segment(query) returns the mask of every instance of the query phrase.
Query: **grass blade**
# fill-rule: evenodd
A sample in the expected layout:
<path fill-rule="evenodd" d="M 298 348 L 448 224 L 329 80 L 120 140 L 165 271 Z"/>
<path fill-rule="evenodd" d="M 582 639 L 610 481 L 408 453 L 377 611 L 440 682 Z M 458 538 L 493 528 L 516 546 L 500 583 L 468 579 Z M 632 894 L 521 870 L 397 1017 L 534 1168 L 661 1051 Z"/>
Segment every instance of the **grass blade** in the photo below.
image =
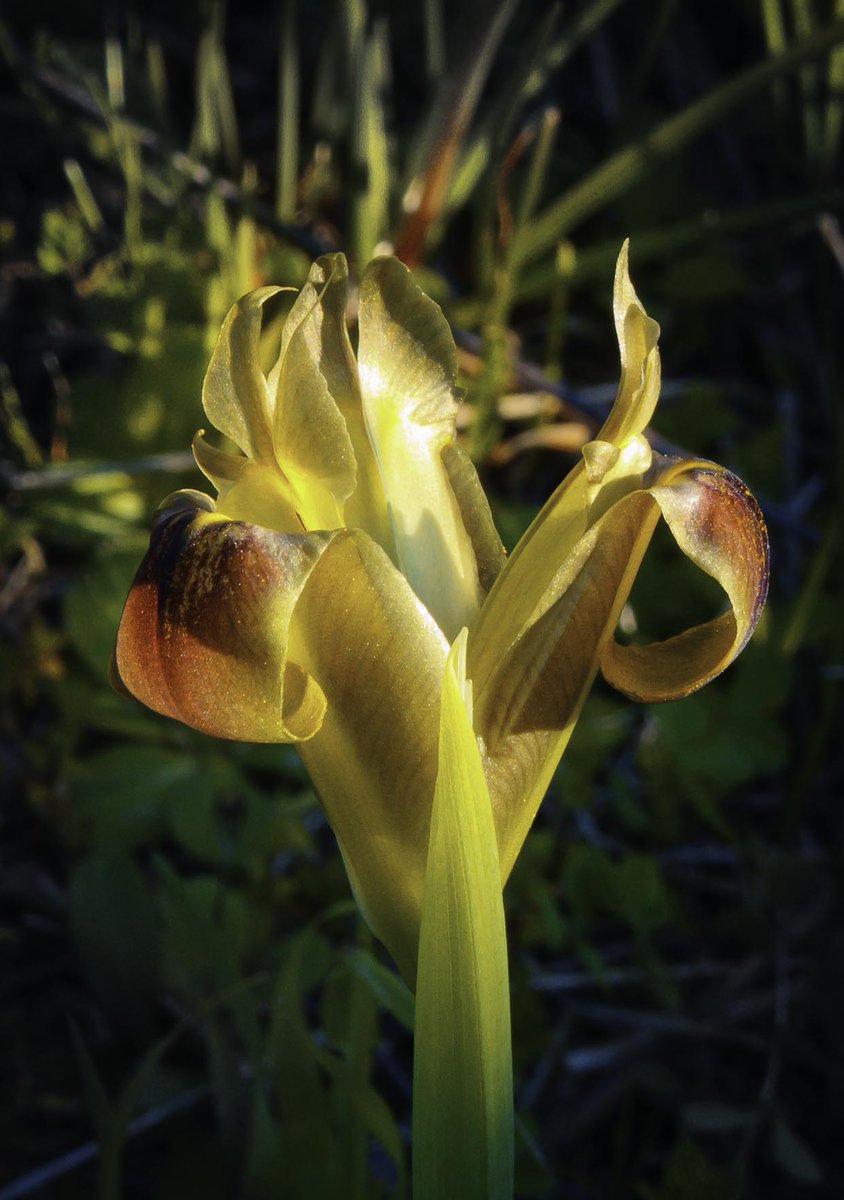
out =
<path fill-rule="evenodd" d="M 518 240 L 514 256 L 520 263 L 533 259 L 545 252 L 587 216 L 610 203 L 645 177 L 652 165 L 676 153 L 707 128 L 766 86 L 811 59 L 823 55 L 844 39 L 844 20 L 837 20 L 812 37 L 783 53 L 754 66 L 663 122 L 644 138 L 625 147 L 614 154 L 539 215 Z"/>

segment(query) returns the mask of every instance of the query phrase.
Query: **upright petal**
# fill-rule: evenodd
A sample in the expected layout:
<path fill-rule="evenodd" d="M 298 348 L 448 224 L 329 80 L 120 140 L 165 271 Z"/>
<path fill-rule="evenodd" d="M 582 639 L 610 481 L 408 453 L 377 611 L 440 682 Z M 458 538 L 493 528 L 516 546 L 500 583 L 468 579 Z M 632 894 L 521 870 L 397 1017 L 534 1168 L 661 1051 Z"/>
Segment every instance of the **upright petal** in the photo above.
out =
<path fill-rule="evenodd" d="M 202 398 L 203 406 L 211 424 L 235 443 L 251 458 L 267 462 L 273 462 L 272 431 L 272 417 L 268 385 L 260 365 L 259 350 L 263 304 L 283 289 L 279 287 L 262 287 L 242 297 L 230 310 L 225 319 L 204 379 Z"/>
<path fill-rule="evenodd" d="M 456 370 L 453 338 L 440 308 L 422 293 L 405 267 L 395 259 L 381 258 L 369 264 L 361 281 L 358 361 L 364 412 L 391 520 L 400 568 L 449 639 L 475 618 L 482 597 L 474 551 L 442 458 L 443 450 L 453 442 L 457 402 L 454 384 Z"/>
<path fill-rule="evenodd" d="M 305 527 L 311 529 L 342 527 L 345 523 L 344 510 L 345 502 L 355 489 L 356 475 L 355 455 L 345 421 L 312 354 L 305 336 L 310 318 L 306 317 L 290 337 L 280 364 L 273 416 L 273 443 L 276 459 L 294 494 L 296 509 Z"/>
<path fill-rule="evenodd" d="M 657 345 L 659 326 L 648 317 L 634 290 L 628 274 L 628 245 L 625 241 L 617 263 L 614 291 L 614 313 L 621 363 L 621 380 L 613 407 L 597 437 L 583 448 L 582 459 L 555 490 L 509 557 L 497 578 L 491 595 L 470 632 L 470 655 L 473 678 L 480 684 L 500 659 L 502 648 L 517 639 L 557 573 L 558 564 L 566 561 L 590 526 L 622 496 L 639 487 L 651 463 L 651 448 L 641 435 L 650 420 L 658 398 L 661 365 Z"/>
<path fill-rule="evenodd" d="M 279 392 L 282 367 L 293 335 L 300 331 L 304 352 L 319 371 L 344 420 L 356 463 L 356 487 L 345 503 L 345 524 L 349 527 L 364 529 L 396 560 L 388 514 L 375 459 L 364 421 L 357 366 L 347 329 L 348 271 L 345 255 L 337 253 L 321 257 L 312 265 L 307 282 L 294 303 L 283 330 L 279 358 L 268 378 L 271 395 L 276 396 Z M 276 439 L 280 438 L 281 430 L 276 428 Z"/>
<path fill-rule="evenodd" d="M 630 281 L 628 266 L 629 241 L 624 242 L 617 262 L 613 298 L 614 317 L 621 358 L 621 378 L 617 397 L 608 417 L 597 438 L 621 446 L 630 437 L 642 433 L 650 422 L 659 397 L 661 370 L 657 344 L 660 330 L 658 324 L 647 315 Z"/>

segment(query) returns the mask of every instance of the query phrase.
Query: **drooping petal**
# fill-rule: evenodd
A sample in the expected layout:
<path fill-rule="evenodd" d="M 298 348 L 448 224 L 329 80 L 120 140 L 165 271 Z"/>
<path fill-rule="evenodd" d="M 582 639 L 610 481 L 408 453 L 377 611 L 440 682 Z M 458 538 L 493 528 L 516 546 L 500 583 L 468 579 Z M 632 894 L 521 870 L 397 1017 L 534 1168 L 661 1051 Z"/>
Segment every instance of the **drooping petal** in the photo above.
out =
<path fill-rule="evenodd" d="M 534 609 L 518 636 L 493 656 L 498 592 L 490 593 L 482 660 L 474 670 L 471 637 L 468 666 L 476 687 L 476 729 L 485 742 L 487 775 L 494 804 L 504 878 L 511 868 L 576 721 L 599 664 L 609 682 L 638 698 L 665 699 L 694 690 L 725 668 L 747 641 L 761 612 L 767 584 L 767 541 L 759 510 L 743 485 L 727 472 L 709 463 L 661 460 L 641 487 L 634 488 L 613 502 L 575 544 L 540 597 L 534 596 Z M 611 638 L 659 515 L 663 514 L 681 550 L 723 585 L 731 607 L 723 616 L 660 644 L 621 648 Z M 502 612 L 499 624 L 505 628 L 508 614 Z"/>
<path fill-rule="evenodd" d="M 597 671 L 601 649 L 611 637 L 659 515 L 658 505 L 646 492 L 636 491 L 624 497 L 579 539 L 571 553 L 561 563 L 518 636 L 495 657 L 493 644 L 482 647 L 495 666 L 475 669 L 470 633 L 468 671 L 475 684 L 475 727 L 484 744 L 486 772 L 495 815 L 503 879 L 508 876 L 570 736 Z M 492 607 L 487 629 L 494 629 L 497 603 L 494 589 L 486 603 Z M 502 628 L 507 614 L 501 613 Z"/>
<path fill-rule="evenodd" d="M 296 741 L 314 736 L 323 719 L 326 701 L 320 686 L 288 656 L 288 628 L 300 593 L 331 539 L 331 534 L 283 534 L 220 516 L 207 496 L 186 490 L 167 499 L 155 522 L 149 549 L 129 593 L 119 627 L 113 667 L 121 687 L 154 710 L 214 736 L 257 742 Z"/>
<path fill-rule="evenodd" d="M 259 350 L 263 304 L 284 289 L 277 287 L 262 287 L 244 296 L 231 308 L 224 321 L 204 379 L 202 397 L 203 407 L 211 424 L 235 443 L 250 457 L 268 463 L 273 462 L 272 431 L 272 415 L 268 385 L 260 365 Z"/>
<path fill-rule="evenodd" d="M 391 952 L 407 980 L 414 976 L 431 807 L 437 768 L 437 743 L 440 691 L 448 644 L 436 623 L 380 547 L 359 531 L 339 532 L 310 575 L 291 625 L 291 655 L 320 685 L 330 701 L 320 730 L 298 748 L 338 839 L 355 895 L 370 925 Z"/>
<path fill-rule="evenodd" d="M 612 640 L 605 648 L 601 660 L 601 671 L 609 683 L 633 698 L 644 701 L 660 701 L 687 695 L 720 673 L 739 654 L 754 630 L 766 598 L 768 578 L 768 546 L 765 527 L 755 500 L 741 480 L 713 463 L 664 460 L 650 489 L 678 545 L 697 566 L 717 580 L 727 594 L 731 608 L 712 620 L 659 643 L 622 646 Z"/>
<path fill-rule="evenodd" d="M 358 364 L 365 417 L 370 440 L 373 446 L 395 538 L 399 567 L 450 639 L 476 616 L 482 595 L 473 548 L 442 459 L 443 449 L 453 442 L 457 402 L 454 384 L 456 369 L 453 338 L 440 308 L 422 293 L 405 267 L 395 259 L 383 258 L 370 263 L 361 279 Z"/>
<path fill-rule="evenodd" d="M 414 976 L 431 807 L 437 768 L 439 697 L 448 644 L 430 614 L 381 548 L 360 530 L 288 535 L 221 517 L 208 497 L 181 491 L 165 502 L 121 618 L 113 666 L 115 685 L 153 709 L 212 735 L 250 741 L 296 741 L 337 837 L 360 908 L 410 981 Z"/>

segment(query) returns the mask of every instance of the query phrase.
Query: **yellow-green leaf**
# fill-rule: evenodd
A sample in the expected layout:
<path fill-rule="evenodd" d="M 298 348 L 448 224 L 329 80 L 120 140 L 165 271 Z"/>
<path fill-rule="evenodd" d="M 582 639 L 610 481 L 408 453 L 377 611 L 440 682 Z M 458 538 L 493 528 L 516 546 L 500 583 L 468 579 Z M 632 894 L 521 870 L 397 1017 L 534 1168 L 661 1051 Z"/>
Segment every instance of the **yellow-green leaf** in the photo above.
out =
<path fill-rule="evenodd" d="M 465 676 L 465 633 L 460 633 L 449 655 L 443 678 L 439 733 L 439 763 L 432 815 L 420 937 L 414 1052 L 413 1186 L 415 1200 L 439 1200 L 459 1196 L 468 1200 L 511 1200 L 513 1184 L 513 1096 L 507 947 L 496 837 L 489 794 L 472 725 L 471 686 Z"/>

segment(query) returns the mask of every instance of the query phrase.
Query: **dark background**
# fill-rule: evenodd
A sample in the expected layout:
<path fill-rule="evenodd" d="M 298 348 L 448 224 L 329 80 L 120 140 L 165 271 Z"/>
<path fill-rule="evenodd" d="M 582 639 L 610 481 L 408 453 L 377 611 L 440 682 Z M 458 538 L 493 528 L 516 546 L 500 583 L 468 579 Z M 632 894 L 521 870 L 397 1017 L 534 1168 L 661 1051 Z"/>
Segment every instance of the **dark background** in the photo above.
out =
<path fill-rule="evenodd" d="M 105 681 L 114 630 L 156 503 L 177 486 L 201 486 L 186 449 L 201 418 L 199 387 L 215 334 L 230 302 L 259 282 L 302 283 L 312 255 L 336 247 L 358 268 L 377 248 L 395 247 L 444 307 L 456 331 L 473 426 L 466 435 L 490 491 L 502 536 L 511 545 L 606 413 L 618 379 L 610 284 L 620 241 L 630 236 L 632 279 L 662 331 L 664 389 L 653 439 L 723 463 L 744 477 L 763 505 L 772 543 L 771 601 L 752 644 L 724 677 L 684 702 L 642 709 L 597 686 L 507 890 L 518 1116 L 517 1195 L 574 1200 L 837 1196 L 844 1190 L 841 677 L 842 387 L 844 26 L 822 0 L 619 0 L 552 5 L 294 3 L 10 5 L 0 17 L 0 828 L 0 1197 L 362 1197 L 403 1194 L 412 1079 L 407 1000 L 355 916 L 337 848 L 290 748 L 216 744 L 117 698 Z M 708 614 L 720 601 L 668 541 L 658 536 L 635 588 L 630 611 L 639 629 L 660 637 Z M 414 219 L 401 206 L 411 180 L 428 181 L 427 202 Z"/>

